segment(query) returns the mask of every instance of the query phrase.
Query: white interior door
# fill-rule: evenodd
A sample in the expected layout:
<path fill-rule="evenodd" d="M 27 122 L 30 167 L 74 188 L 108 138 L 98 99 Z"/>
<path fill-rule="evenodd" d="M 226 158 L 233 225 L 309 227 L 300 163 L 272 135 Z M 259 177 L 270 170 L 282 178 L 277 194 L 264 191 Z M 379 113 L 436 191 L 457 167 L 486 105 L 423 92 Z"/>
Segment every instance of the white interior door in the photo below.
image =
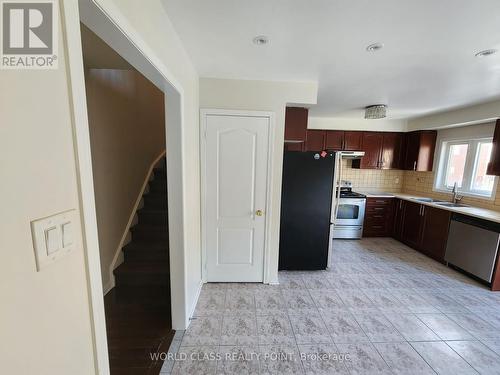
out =
<path fill-rule="evenodd" d="M 219 115 L 207 114 L 205 120 L 206 128 L 205 169 L 206 275 L 207 281 L 218 282 L 263 282 L 266 212 L 267 175 L 270 117 L 260 116 L 232 115 L 223 114 Z"/>

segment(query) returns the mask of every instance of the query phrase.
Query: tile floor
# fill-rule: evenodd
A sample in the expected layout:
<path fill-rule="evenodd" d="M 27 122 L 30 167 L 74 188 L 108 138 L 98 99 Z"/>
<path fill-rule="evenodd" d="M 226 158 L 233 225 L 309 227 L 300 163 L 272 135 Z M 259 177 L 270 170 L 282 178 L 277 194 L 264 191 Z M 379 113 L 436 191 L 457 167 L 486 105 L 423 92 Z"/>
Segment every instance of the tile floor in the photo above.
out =
<path fill-rule="evenodd" d="M 205 284 L 195 312 L 195 319 L 183 336 L 174 341 L 174 351 L 178 349 L 177 361 L 166 361 L 161 374 L 433 374 L 500 374 L 500 293 L 494 293 L 466 277 L 422 255 L 392 239 L 383 238 L 354 241 L 337 241 L 330 257 L 330 266 L 327 271 L 305 272 L 279 272 L 280 285 L 234 283 L 224 284 Z"/>

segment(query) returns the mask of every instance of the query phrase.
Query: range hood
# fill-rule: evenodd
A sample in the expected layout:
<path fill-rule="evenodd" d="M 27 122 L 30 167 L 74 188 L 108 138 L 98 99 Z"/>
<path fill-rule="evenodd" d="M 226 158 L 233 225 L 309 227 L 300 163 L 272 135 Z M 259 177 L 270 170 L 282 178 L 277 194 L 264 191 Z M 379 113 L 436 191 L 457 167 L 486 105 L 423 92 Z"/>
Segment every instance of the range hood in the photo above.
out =
<path fill-rule="evenodd" d="M 365 152 L 363 151 L 341 151 L 340 154 L 342 158 L 347 159 L 358 159 L 363 157 L 364 155 L 365 157 Z"/>

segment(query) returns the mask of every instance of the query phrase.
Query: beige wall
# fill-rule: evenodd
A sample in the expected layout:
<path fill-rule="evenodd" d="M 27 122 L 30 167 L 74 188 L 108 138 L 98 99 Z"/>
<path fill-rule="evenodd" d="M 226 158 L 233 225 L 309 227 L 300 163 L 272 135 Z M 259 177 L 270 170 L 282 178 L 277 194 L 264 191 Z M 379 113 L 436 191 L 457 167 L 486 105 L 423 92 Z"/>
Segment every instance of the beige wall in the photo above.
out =
<path fill-rule="evenodd" d="M 162 92 L 135 70 L 89 69 L 86 73 L 86 86 L 94 183 L 99 239 L 102 280 L 105 291 L 111 287 L 111 266 L 116 253 L 120 252 L 119 245 L 151 164 L 165 148 L 165 123 L 164 96 Z"/>
<path fill-rule="evenodd" d="M 85 264 L 79 223 L 75 223 L 75 233 L 79 244 L 74 251 L 37 273 L 30 229 L 30 221 L 70 209 L 80 210 L 78 196 L 72 128 L 72 120 L 65 51 L 61 31 L 59 37 L 59 66 L 58 70 L 0 71 L 0 111 L 2 118 L 0 125 L 0 195 L 3 199 L 0 214 L 0 373 L 13 374 L 89 375 L 94 373 L 94 360 Z"/>
<path fill-rule="evenodd" d="M 407 120 L 395 119 L 389 119 L 367 120 L 363 118 L 348 118 L 326 117 L 309 117 L 308 122 L 308 128 L 311 129 L 340 130 L 363 131 L 375 131 L 398 132 L 404 132 L 408 131 Z"/>
<path fill-rule="evenodd" d="M 409 131 L 427 129 L 434 129 L 482 123 L 495 120 L 500 117 L 500 100 L 496 100 L 488 102 L 469 106 L 452 110 L 415 118 L 408 121 L 408 127 Z"/>

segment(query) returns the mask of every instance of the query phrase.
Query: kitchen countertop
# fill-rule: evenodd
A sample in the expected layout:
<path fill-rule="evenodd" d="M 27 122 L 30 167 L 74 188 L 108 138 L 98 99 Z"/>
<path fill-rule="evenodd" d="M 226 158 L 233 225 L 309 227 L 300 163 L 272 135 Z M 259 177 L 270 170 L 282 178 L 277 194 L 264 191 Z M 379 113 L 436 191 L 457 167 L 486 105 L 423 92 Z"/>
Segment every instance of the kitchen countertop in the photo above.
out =
<path fill-rule="evenodd" d="M 449 207 L 443 206 L 433 202 L 425 202 L 416 200 L 419 198 L 429 198 L 429 197 L 400 193 L 371 192 L 357 191 L 365 195 L 369 198 L 397 198 L 416 203 L 453 212 L 499 223 L 500 223 L 500 212 L 495 211 L 476 207 L 467 205 L 466 207 Z"/>

